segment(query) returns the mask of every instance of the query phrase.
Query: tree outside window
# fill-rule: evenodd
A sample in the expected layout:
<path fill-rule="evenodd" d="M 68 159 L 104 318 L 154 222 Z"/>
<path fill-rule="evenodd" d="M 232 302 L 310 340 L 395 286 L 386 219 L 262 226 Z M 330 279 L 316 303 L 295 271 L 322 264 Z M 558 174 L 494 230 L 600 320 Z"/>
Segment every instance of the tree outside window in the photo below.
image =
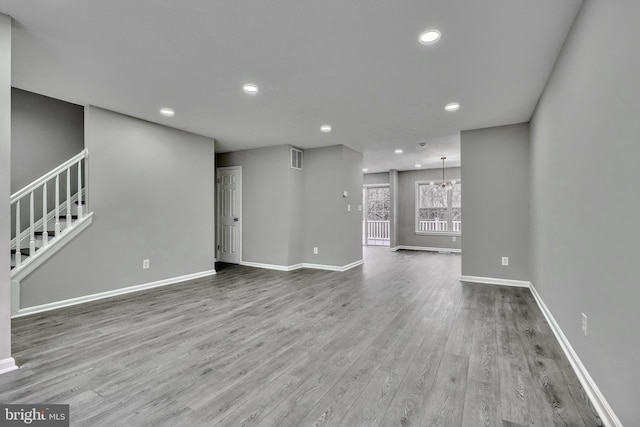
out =
<path fill-rule="evenodd" d="M 459 182 L 453 185 L 450 184 L 444 188 L 438 184 L 433 184 L 425 182 L 416 182 L 416 232 L 448 232 L 459 233 L 461 230 L 461 185 Z"/>

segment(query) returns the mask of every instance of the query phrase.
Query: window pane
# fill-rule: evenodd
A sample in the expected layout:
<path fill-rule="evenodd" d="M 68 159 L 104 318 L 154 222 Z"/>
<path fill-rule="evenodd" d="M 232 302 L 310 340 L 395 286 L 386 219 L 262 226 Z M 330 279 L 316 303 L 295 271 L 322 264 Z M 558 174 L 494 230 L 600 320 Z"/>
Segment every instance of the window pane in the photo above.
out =
<path fill-rule="evenodd" d="M 417 194 L 418 198 L 417 202 L 417 219 L 416 230 L 426 232 L 452 232 L 457 233 L 461 232 L 461 184 L 457 183 L 444 188 L 437 184 L 432 185 L 423 183 L 418 185 Z"/>
<path fill-rule="evenodd" d="M 419 204 L 419 208 L 447 208 L 447 190 L 440 187 L 439 185 L 419 184 L 418 187 Z"/>
<path fill-rule="evenodd" d="M 452 207 L 457 208 L 461 207 L 461 183 L 457 183 L 453 186 L 452 191 Z"/>
<path fill-rule="evenodd" d="M 365 189 L 367 196 L 366 216 L 369 221 L 388 221 L 390 217 L 390 187 L 369 187 Z"/>

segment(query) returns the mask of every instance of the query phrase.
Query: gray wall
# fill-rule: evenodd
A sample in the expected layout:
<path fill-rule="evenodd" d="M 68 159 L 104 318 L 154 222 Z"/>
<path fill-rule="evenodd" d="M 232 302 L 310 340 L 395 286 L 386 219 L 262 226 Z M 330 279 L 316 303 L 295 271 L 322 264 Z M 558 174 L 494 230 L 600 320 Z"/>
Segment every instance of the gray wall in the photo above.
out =
<path fill-rule="evenodd" d="M 291 266 L 304 262 L 303 253 L 304 217 L 304 170 L 300 170 L 289 168 L 288 193 L 288 234 L 289 238 L 288 249 L 288 260 L 287 265 Z"/>
<path fill-rule="evenodd" d="M 363 175 L 363 185 L 371 185 L 390 184 L 390 176 L 389 172 L 384 172 L 382 173 L 372 173 Z"/>
<path fill-rule="evenodd" d="M 442 169 L 425 169 L 427 170 L 405 171 L 398 172 L 398 177 L 397 198 L 398 202 L 397 211 L 397 225 L 396 229 L 397 243 L 391 247 L 398 246 L 411 246 L 450 249 L 461 249 L 461 236 L 456 236 L 455 243 L 452 236 L 434 235 L 420 235 L 415 233 L 415 223 L 416 181 L 429 181 L 440 182 L 442 179 Z M 460 181 L 460 168 L 445 168 L 445 179 L 450 182 L 453 179 Z M 463 227 L 465 236 L 466 234 L 465 218 L 463 214 Z M 466 185 L 463 181 L 462 188 Z M 463 198 L 463 210 L 465 202 Z"/>
<path fill-rule="evenodd" d="M 15 192 L 66 161 L 84 149 L 84 107 L 18 89 L 12 88 L 11 93 L 12 116 L 11 135 L 11 193 Z M 27 229 L 29 224 L 28 198 L 21 201 L 21 230 Z M 42 218 L 42 194 L 38 190 L 35 195 L 34 220 L 37 221 Z M 52 210 L 55 204 L 55 195 L 54 180 L 48 184 L 48 211 Z M 61 204 L 66 200 L 66 174 L 62 174 L 60 178 Z M 71 194 L 77 193 L 77 170 L 74 166 L 71 175 Z M 15 237 L 15 217 L 12 216 L 11 235 Z"/>
<path fill-rule="evenodd" d="M 362 234 L 362 211 L 357 208 L 362 205 L 362 190 L 363 186 L 362 165 L 363 158 L 362 154 L 346 147 L 342 146 L 343 177 L 342 186 L 348 193 L 348 197 L 343 199 L 342 211 L 343 215 L 342 222 L 342 243 L 340 247 L 342 251 L 342 259 L 338 265 L 346 265 L 363 259 Z M 345 210 L 344 201 L 352 207 L 350 211 Z"/>
<path fill-rule="evenodd" d="M 462 246 L 462 274 L 469 276 L 530 281 L 530 271 L 529 162 L 529 124 L 524 124 L 506 126 L 461 132 L 461 141 L 463 220 L 464 239 Z M 509 266 L 501 266 L 501 256 L 509 256 Z"/>
<path fill-rule="evenodd" d="M 8 255 L 10 248 L 10 215 L 9 208 L 11 173 L 11 80 L 11 18 L 0 13 L 0 204 L 2 211 L 0 215 L 0 234 L 2 242 L 2 255 L 0 259 L 0 361 L 11 357 L 11 322 L 10 261 Z"/>
<path fill-rule="evenodd" d="M 357 209 L 362 203 L 362 155 L 342 145 L 305 150 L 305 230 L 303 242 L 303 259 L 308 263 L 337 266 L 343 266 L 362 259 L 362 212 Z M 319 254 L 313 254 L 313 247 L 318 247 Z M 342 197 L 343 190 L 348 192 L 348 197 Z M 347 204 L 351 204 L 351 212 L 347 211 Z"/>
<path fill-rule="evenodd" d="M 12 117 L 12 139 L 11 162 L 12 166 L 11 191 L 15 192 L 80 152 L 84 147 L 84 107 L 18 89 L 13 88 L 11 93 Z"/>
<path fill-rule="evenodd" d="M 638 385 L 640 381 L 640 329 L 638 325 L 638 304 L 640 293 L 637 277 L 640 233 L 638 185 L 640 181 L 640 121 L 637 116 L 640 109 L 640 44 L 636 41 L 640 2 L 633 0 L 605 1 L 586 0 L 576 20 L 531 122 L 533 249 L 533 282 L 583 363 L 624 425 L 633 426 L 640 425 L 640 411 L 638 407 Z M 588 315 L 588 336 L 584 337 L 581 331 L 581 312 Z"/>
<path fill-rule="evenodd" d="M 390 193 L 391 201 L 390 226 L 390 247 L 393 248 L 397 247 L 399 245 L 398 240 L 398 222 L 399 203 L 398 198 L 399 190 L 398 183 L 399 177 L 398 179 L 399 174 L 397 170 L 390 170 L 389 173 Z"/>
<path fill-rule="evenodd" d="M 362 202 L 362 155 L 343 146 L 336 146 L 304 150 L 304 167 L 302 171 L 290 168 L 290 145 L 272 147 L 217 154 L 217 166 L 243 166 L 243 261 L 282 266 L 291 266 L 303 263 L 310 263 L 334 266 L 343 266 L 362 259 L 361 212 L 356 209 Z M 317 256 L 313 254 L 313 246 L 320 248 Z M 341 193 L 348 190 L 349 198 L 343 198 Z M 351 203 L 352 211 L 347 213 L 347 203 Z"/>
<path fill-rule="evenodd" d="M 128 117 L 94 107 L 87 107 L 85 123 L 86 145 L 90 152 L 89 180 L 90 186 L 90 206 L 95 215 L 95 221 L 90 227 L 21 283 L 21 306 L 27 307 L 210 270 L 214 269 L 214 215 L 215 167 L 214 140 Z M 150 269 L 142 270 L 142 261 L 150 258 Z"/>
<path fill-rule="evenodd" d="M 293 174 L 289 164 L 290 146 L 285 145 L 217 154 L 217 167 L 236 166 L 242 166 L 243 179 L 242 200 L 242 261 L 278 265 L 289 265 L 289 234 L 290 216 L 289 197 L 289 180 Z"/>

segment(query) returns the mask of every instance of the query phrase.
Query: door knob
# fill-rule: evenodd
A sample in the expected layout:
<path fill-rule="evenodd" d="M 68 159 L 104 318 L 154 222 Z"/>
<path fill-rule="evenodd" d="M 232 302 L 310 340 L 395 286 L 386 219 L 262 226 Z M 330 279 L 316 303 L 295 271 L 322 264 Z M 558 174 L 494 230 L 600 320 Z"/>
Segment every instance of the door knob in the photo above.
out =
<path fill-rule="evenodd" d="M 239 220 L 239 218 L 235 217 L 234 220 L 236 222 L 240 221 Z"/>

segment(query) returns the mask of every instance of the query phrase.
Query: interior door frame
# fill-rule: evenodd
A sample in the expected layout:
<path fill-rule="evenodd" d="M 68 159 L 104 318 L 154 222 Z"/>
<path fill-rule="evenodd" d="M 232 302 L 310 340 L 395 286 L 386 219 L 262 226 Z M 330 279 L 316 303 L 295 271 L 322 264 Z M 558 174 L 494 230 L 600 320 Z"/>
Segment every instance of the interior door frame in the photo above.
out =
<path fill-rule="evenodd" d="M 237 242 L 238 264 L 242 264 L 242 235 L 243 231 L 242 200 L 243 183 L 242 178 L 242 166 L 230 166 L 226 167 L 217 167 L 216 170 L 216 252 L 216 261 L 220 261 L 221 239 L 222 234 L 220 222 L 221 212 L 221 193 L 220 189 L 222 184 L 220 178 L 220 172 L 227 170 L 238 170 L 238 179 L 237 186 L 239 189 L 239 197 L 237 199 L 238 217 L 239 217 L 237 237 L 238 241 Z"/>

